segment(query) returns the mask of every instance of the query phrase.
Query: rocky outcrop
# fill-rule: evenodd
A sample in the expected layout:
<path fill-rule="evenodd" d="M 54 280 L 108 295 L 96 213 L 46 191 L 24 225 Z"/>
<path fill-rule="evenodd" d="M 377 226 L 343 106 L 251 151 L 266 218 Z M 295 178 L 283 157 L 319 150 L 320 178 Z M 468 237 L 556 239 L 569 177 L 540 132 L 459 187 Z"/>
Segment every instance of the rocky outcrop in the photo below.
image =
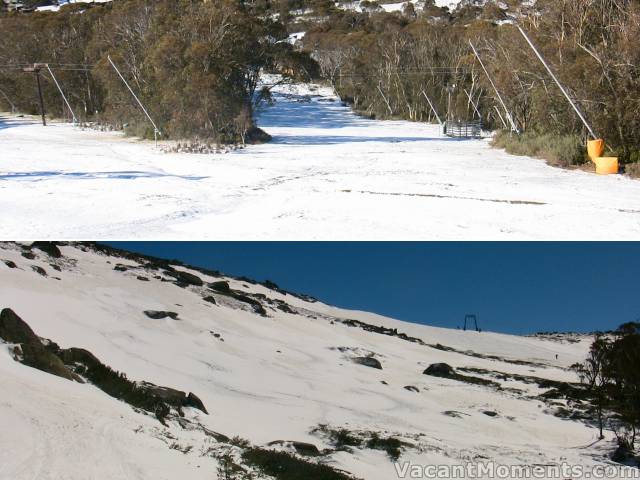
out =
<path fill-rule="evenodd" d="M 61 258 L 62 254 L 55 242 L 37 241 L 32 243 L 31 248 L 35 248 L 45 253 L 53 258 Z"/>
<path fill-rule="evenodd" d="M 26 365 L 51 374 L 71 380 L 77 379 L 66 367 L 59 357 L 47 350 L 39 338 L 28 325 L 11 309 L 5 308 L 0 313 L 0 338 L 9 343 L 14 343 L 19 345 L 19 351 L 16 356 L 20 358 L 22 363 Z"/>
<path fill-rule="evenodd" d="M 202 401 L 196 395 L 191 392 L 187 395 L 185 392 L 168 387 L 160 386 L 147 382 L 138 382 L 137 387 L 140 391 L 162 403 L 180 410 L 183 407 L 191 407 L 199 410 L 206 414 L 209 414 Z"/>
<path fill-rule="evenodd" d="M 227 281 L 217 281 L 208 284 L 208 287 L 213 290 L 217 292 L 224 293 L 230 293 L 231 291 L 229 284 Z"/>
<path fill-rule="evenodd" d="M 7 342 L 18 344 L 14 351 L 15 359 L 28 366 L 71 380 L 83 382 L 83 377 L 109 395 L 124 401 L 132 406 L 155 414 L 160 421 L 164 422 L 164 418 L 171 413 L 171 408 L 176 408 L 180 414 L 182 407 L 192 407 L 208 413 L 202 401 L 193 393 L 187 393 L 168 387 L 159 386 L 148 382 L 131 382 L 124 373 L 118 372 L 103 363 L 89 351 L 81 348 L 72 348 L 62 349 L 54 342 L 49 341 L 43 342 L 35 333 L 28 324 L 10 309 L 3 309 L 0 313 L 0 338 Z"/>
<path fill-rule="evenodd" d="M 265 317 L 267 313 L 261 302 L 242 292 L 230 288 L 228 282 L 224 281 L 216 281 L 218 282 L 209 283 L 207 287 L 219 294 L 232 298 L 241 302 L 249 304 L 253 308 L 254 312 Z"/>
<path fill-rule="evenodd" d="M 208 414 L 208 412 L 200 398 L 195 395 L 194 393 L 190 392 L 187 396 L 186 400 L 185 405 L 186 406 L 198 409 L 199 410 L 206 414 Z"/>
<path fill-rule="evenodd" d="M 27 323 L 22 320 L 13 310 L 6 308 L 0 312 L 0 338 L 1 338 L 10 343 L 23 344 L 40 343 L 40 340 Z"/>
<path fill-rule="evenodd" d="M 360 328 L 365 331 L 389 336 L 393 336 L 412 343 L 416 343 L 422 345 L 427 345 L 424 341 L 416 337 L 412 337 L 402 332 L 398 332 L 397 328 L 391 328 L 369 324 L 368 323 L 353 319 L 347 319 L 342 321 L 343 324 L 352 327 Z"/>
<path fill-rule="evenodd" d="M 423 371 L 423 374 L 441 378 L 445 378 L 476 385 L 483 385 L 492 387 L 497 389 L 501 389 L 501 385 L 499 383 L 479 377 L 463 375 L 456 372 L 453 367 L 445 363 L 436 363 L 431 365 Z"/>
<path fill-rule="evenodd" d="M 314 445 L 310 443 L 305 442 L 293 441 L 292 445 L 298 454 L 308 456 L 317 456 L 321 453 L 318 448 Z"/>
<path fill-rule="evenodd" d="M 72 373 L 65 365 L 59 357 L 49 351 L 41 343 L 21 344 L 23 364 L 54 375 L 70 380 L 82 381 L 81 379 Z"/>
<path fill-rule="evenodd" d="M 187 272 L 171 269 L 173 270 L 166 270 L 165 273 L 175 278 L 177 285 L 182 287 L 193 286 L 203 286 L 204 284 L 201 278 L 193 274 Z"/>

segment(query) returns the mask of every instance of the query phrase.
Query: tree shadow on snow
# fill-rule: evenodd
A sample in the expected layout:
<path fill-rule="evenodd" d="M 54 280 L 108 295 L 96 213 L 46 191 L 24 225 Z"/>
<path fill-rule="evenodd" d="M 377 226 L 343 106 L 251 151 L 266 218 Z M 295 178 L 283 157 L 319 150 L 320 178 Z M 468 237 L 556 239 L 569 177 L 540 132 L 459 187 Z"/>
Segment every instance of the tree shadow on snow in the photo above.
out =
<path fill-rule="evenodd" d="M 77 179 L 90 179 L 88 180 L 101 179 L 133 180 L 141 178 L 155 178 L 170 177 L 188 180 L 196 181 L 205 179 L 210 177 L 202 176 L 185 176 L 169 174 L 157 172 L 131 171 L 93 172 L 74 172 L 52 171 L 38 171 L 34 172 L 20 172 L 0 174 L 0 180 L 28 180 L 32 179 L 36 181 L 44 180 L 57 177 L 65 177 Z"/>
<path fill-rule="evenodd" d="M 348 127 L 359 127 L 372 125 L 375 121 L 354 115 L 348 107 L 343 107 L 338 103 L 334 105 L 319 104 L 315 102 L 301 102 L 280 100 L 274 106 L 266 108 L 259 116 L 259 124 L 261 128 L 278 127 L 309 128 L 338 129 Z"/>
<path fill-rule="evenodd" d="M 0 116 L 0 130 L 2 130 L 20 126 L 33 124 L 34 122 L 21 119 L 17 119 Z"/>
<path fill-rule="evenodd" d="M 388 131 L 384 136 L 367 135 L 366 127 L 384 128 L 384 121 L 374 120 L 359 116 L 348 107 L 343 105 L 338 101 L 332 102 L 322 101 L 302 95 L 279 95 L 275 105 L 263 109 L 258 116 L 258 125 L 268 132 L 268 128 L 280 128 L 332 130 L 347 128 L 363 128 L 363 135 L 299 135 L 275 134 L 271 143 L 293 145 L 325 145 L 370 142 L 382 142 L 389 143 L 412 142 L 447 141 L 457 142 L 465 139 L 436 136 L 428 137 L 390 136 Z"/>
<path fill-rule="evenodd" d="M 294 136 L 281 135 L 279 136 L 274 136 L 270 143 L 276 144 L 297 145 L 328 145 L 352 143 L 378 142 L 387 143 L 427 142 L 439 141 L 440 142 L 455 142 L 464 141 L 465 139 L 452 138 L 446 137 L 404 137 L 382 136 L 378 137 L 372 136 L 319 136 L 315 135 L 303 136 Z"/>

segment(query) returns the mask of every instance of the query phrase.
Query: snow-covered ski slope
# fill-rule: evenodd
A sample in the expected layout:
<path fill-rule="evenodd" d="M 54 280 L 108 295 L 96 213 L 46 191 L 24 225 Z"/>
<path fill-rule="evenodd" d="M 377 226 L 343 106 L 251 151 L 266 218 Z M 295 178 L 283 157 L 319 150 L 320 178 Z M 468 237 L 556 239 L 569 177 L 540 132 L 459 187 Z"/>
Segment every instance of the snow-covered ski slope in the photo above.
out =
<path fill-rule="evenodd" d="M 580 421 L 556 418 L 553 406 L 536 397 L 547 389 L 534 384 L 483 374 L 475 375 L 499 382 L 503 390 L 422 374 L 431 363 L 445 362 L 456 368 L 473 367 L 498 372 L 565 381 L 577 380 L 567 366 L 585 357 L 590 338 L 577 336 L 572 342 L 437 328 L 407 323 L 369 313 L 350 311 L 311 301 L 245 281 L 188 270 L 205 281 L 203 286 L 177 286 L 162 268 L 146 266 L 146 261 L 118 258 L 79 245 L 61 246 L 63 257 L 57 260 L 34 248 L 35 259 L 24 258 L 20 245 L 0 244 L 0 308 L 11 308 L 41 336 L 55 341 L 63 348 L 81 346 L 129 377 L 197 393 L 210 415 L 186 407 L 184 419 L 230 437 L 239 436 L 259 446 L 280 440 L 309 442 L 321 449 L 333 447 L 324 436 L 310 432 L 321 423 L 355 432 L 377 432 L 407 441 L 400 460 L 441 465 L 494 461 L 512 465 L 569 463 L 588 466 L 604 462 L 604 453 L 613 449 L 614 439 L 608 431 L 606 440 L 596 443 L 597 429 Z M 173 419 L 163 426 L 152 416 L 143 414 L 89 384 L 78 384 L 14 362 L 10 346 L 0 343 L 0 479 L 215 479 L 216 461 L 211 455 L 220 445 L 197 429 L 181 427 Z M 320 460 L 367 480 L 397 479 L 395 468 L 385 452 L 363 448 L 329 453 Z M 232 288 L 261 300 L 267 316 L 257 315 L 249 305 L 212 291 L 206 284 L 226 279 Z M 348 318 L 392 329 L 423 340 L 424 344 L 348 325 Z M 371 354 L 381 362 L 382 370 L 353 363 L 353 357 Z M 177 312 L 178 319 L 153 320 L 142 313 L 146 310 Z M 287 312 L 275 307 L 278 301 L 288 304 Z M 32 270 L 33 265 L 45 269 L 46 277 Z M 13 261 L 17 268 L 9 268 L 4 261 Z M 202 300 L 213 295 L 217 304 Z M 118 263 L 129 270 L 113 270 Z"/>
<path fill-rule="evenodd" d="M 282 85 L 275 89 L 276 103 L 259 114 L 259 124 L 274 137 L 273 142 L 226 154 L 204 155 L 160 152 L 151 143 L 124 138 L 118 134 L 76 129 L 70 125 L 56 124 L 44 128 L 34 120 L 0 116 L 0 209 L 5 212 L 0 227 L 0 238 L 115 239 L 191 239 L 296 239 L 402 239 L 637 239 L 640 235 L 640 182 L 621 176 L 604 177 L 581 171 L 568 171 L 548 166 L 541 160 L 513 156 L 490 147 L 489 140 L 460 140 L 441 137 L 438 126 L 402 121 L 377 121 L 360 118 L 339 102 L 329 89 L 312 85 Z"/>

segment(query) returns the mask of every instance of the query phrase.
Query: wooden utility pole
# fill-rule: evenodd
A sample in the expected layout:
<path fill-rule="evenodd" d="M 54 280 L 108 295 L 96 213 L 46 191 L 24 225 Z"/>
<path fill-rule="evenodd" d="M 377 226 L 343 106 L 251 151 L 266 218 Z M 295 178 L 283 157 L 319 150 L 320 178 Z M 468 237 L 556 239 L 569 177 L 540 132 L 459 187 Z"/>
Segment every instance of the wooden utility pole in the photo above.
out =
<path fill-rule="evenodd" d="M 43 96 L 40 75 L 41 68 L 38 64 L 34 64 L 34 66 L 30 67 L 24 68 L 24 71 L 28 73 L 35 73 L 36 81 L 38 89 L 38 94 L 39 100 L 43 126 L 46 126 L 46 115 Z"/>

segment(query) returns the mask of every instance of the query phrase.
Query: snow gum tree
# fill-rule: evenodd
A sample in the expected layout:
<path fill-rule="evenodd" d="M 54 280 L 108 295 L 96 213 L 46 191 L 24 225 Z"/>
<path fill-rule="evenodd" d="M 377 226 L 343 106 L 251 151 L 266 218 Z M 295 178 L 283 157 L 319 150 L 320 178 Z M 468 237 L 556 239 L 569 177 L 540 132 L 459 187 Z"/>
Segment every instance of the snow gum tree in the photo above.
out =
<path fill-rule="evenodd" d="M 603 409 L 610 410 L 609 423 L 617 438 L 620 449 L 626 455 L 634 451 L 637 438 L 637 432 L 640 425 L 640 323 L 633 322 L 622 325 L 610 335 L 596 337 L 584 362 L 572 366 L 592 396 L 598 417 L 601 438 L 603 438 Z"/>

